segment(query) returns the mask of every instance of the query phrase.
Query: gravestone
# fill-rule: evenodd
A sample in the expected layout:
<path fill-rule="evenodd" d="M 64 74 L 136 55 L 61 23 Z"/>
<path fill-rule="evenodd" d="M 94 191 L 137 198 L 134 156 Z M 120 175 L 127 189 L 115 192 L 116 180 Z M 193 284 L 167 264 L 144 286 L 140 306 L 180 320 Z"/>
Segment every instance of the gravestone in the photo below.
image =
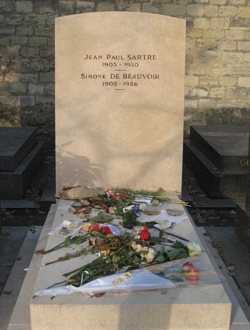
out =
<path fill-rule="evenodd" d="M 26 189 L 34 177 L 36 172 L 41 165 L 41 162 L 44 157 L 44 143 L 37 140 L 37 129 L 33 127 L 2 127 L 0 130 L 0 200 L 19 200 L 23 198 Z"/>
<path fill-rule="evenodd" d="M 219 125 L 208 125 L 204 126 L 190 126 L 190 142 L 196 146 L 207 158 L 211 160 L 220 171 L 245 174 L 247 173 L 248 155 L 248 143 L 249 129 L 248 125 L 235 126 L 229 125 L 217 126 Z"/>
<path fill-rule="evenodd" d="M 248 172 L 246 180 L 246 193 L 245 202 L 242 204 L 237 204 L 236 207 L 236 224 L 235 231 L 238 236 L 240 239 L 241 243 L 243 243 L 247 248 L 250 252 L 250 164 L 250 127 L 249 125 L 249 129 L 248 154 L 248 162 L 247 160 L 248 168 Z"/>
<path fill-rule="evenodd" d="M 185 21 L 170 17 L 146 13 L 106 12 L 85 14 L 56 18 L 56 159 L 57 173 L 56 177 L 57 191 L 64 186 L 80 185 L 109 188 L 116 186 L 145 189 L 154 189 L 160 187 L 179 192 L 181 188 L 183 129 L 184 74 L 185 40 Z M 157 291 L 128 294 L 106 295 L 99 299 L 91 299 L 80 294 L 62 296 L 52 300 L 48 297 L 35 297 L 30 303 L 31 329 L 131 329 L 229 329 L 231 313 L 231 303 L 221 283 L 213 285 L 178 287 L 173 291 L 161 292 Z M 80 264 L 76 257 L 67 262 L 44 267 L 39 270 L 34 292 L 48 287 L 53 284 L 62 280 L 62 273 Z M 175 233 L 202 245 L 184 207 L 180 206 L 187 219 L 174 229 Z M 69 205 L 73 202 L 60 199 L 51 229 L 55 228 L 65 219 L 73 219 L 76 215 L 68 212 Z M 49 235 L 46 249 L 56 245 L 61 237 Z M 202 253 L 202 258 L 206 268 L 214 269 L 206 253 Z M 41 264 L 58 257 L 56 253 L 44 256 Z M 87 262 L 88 258 L 80 262 Z"/>
<path fill-rule="evenodd" d="M 246 200 L 245 207 L 249 214 L 250 216 L 250 124 L 249 126 L 249 141 L 248 145 L 249 149 L 248 150 L 248 171 L 246 187 Z"/>
<path fill-rule="evenodd" d="M 151 15 L 144 13 L 117 13 L 113 12 L 104 15 L 95 13 L 58 18 L 56 24 L 56 97 L 56 176 L 57 192 L 64 186 L 78 185 L 110 187 L 119 186 L 134 188 L 154 189 L 163 186 L 171 190 L 181 190 L 184 92 L 185 34 L 185 21 L 170 17 Z"/>
<path fill-rule="evenodd" d="M 14 171 L 20 163 L 26 156 L 35 145 L 37 142 L 37 132 L 36 128 L 32 127 L 1 127 L 0 130 L 0 171 Z"/>
<path fill-rule="evenodd" d="M 192 126 L 190 129 L 190 139 L 184 141 L 184 162 L 190 169 L 206 191 L 210 197 L 217 198 L 230 198 L 239 200 L 245 198 L 246 184 L 246 180 L 248 165 L 248 142 L 249 134 L 247 125 L 237 126 L 230 125 L 226 126 L 207 125 L 205 126 Z"/>

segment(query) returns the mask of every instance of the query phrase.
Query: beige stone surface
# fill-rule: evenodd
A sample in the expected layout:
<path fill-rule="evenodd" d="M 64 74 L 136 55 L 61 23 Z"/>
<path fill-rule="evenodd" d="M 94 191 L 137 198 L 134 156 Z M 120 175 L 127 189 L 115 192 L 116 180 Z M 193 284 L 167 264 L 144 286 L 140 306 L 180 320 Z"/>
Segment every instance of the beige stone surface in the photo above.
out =
<path fill-rule="evenodd" d="M 60 190 L 63 186 L 82 185 L 94 187 L 124 186 L 135 188 L 154 189 L 160 186 L 172 190 L 181 191 L 184 91 L 185 43 L 185 20 L 155 14 L 119 12 L 106 12 L 104 13 L 89 13 L 56 18 L 56 162 L 57 170 L 56 174 L 57 190 Z"/>
<path fill-rule="evenodd" d="M 36 330 L 45 329 L 94 329 L 120 329 L 144 329 L 148 330 L 163 329 L 217 329 L 224 330 L 230 328 L 231 304 L 222 282 L 213 284 L 191 285 L 167 290 L 135 293 L 131 294 L 107 294 L 100 298 L 89 298 L 79 293 L 73 295 L 59 296 L 52 299 L 40 296 L 32 299 L 30 306 L 31 328 Z M 93 256 L 87 256 L 40 268 L 34 289 L 35 293 L 65 279 L 62 274 L 90 261 Z M 202 245 L 201 265 L 204 269 L 215 270 L 199 238 L 187 213 L 186 220 L 172 229 L 174 233 Z M 68 206 L 73 202 L 60 200 L 53 224 L 53 228 L 59 226 L 64 219 L 75 221 L 77 217 L 68 211 Z M 43 257 L 42 263 L 54 260 L 67 252 L 59 250 Z M 56 235 L 49 237 L 46 250 L 61 242 L 62 238 Z M 173 207 L 183 210 L 183 206 L 175 206 Z M 166 204 L 163 208 L 174 208 Z"/>
<path fill-rule="evenodd" d="M 30 300 L 32 296 L 36 281 L 37 274 L 37 270 L 27 273 L 14 310 L 8 328 L 8 330 L 31 330 L 30 315 L 29 309 Z M 249 323 L 238 302 L 240 293 L 237 289 L 237 287 L 232 278 L 228 277 L 230 281 L 222 284 L 226 291 L 232 304 L 232 309 L 230 326 L 230 330 L 249 330 Z M 40 237 L 37 247 L 37 249 L 46 248 L 47 234 L 51 229 L 56 211 L 55 205 L 53 205 L 49 213 L 44 226 L 44 233 Z M 219 273 L 223 263 L 216 253 L 214 256 L 215 250 L 211 246 L 210 242 L 204 242 L 204 237 L 201 233 L 196 231 L 204 245 L 212 263 L 218 273 Z M 41 256 L 35 255 L 31 262 L 31 265 L 42 262 Z M 37 306 L 38 312 L 40 316 L 41 310 L 39 306 Z M 204 229 L 200 228 L 202 233 Z M 227 272 L 224 264 L 225 272 Z M 165 310 L 163 314 L 166 314 Z M 7 326 L 3 328 L 7 329 Z"/>

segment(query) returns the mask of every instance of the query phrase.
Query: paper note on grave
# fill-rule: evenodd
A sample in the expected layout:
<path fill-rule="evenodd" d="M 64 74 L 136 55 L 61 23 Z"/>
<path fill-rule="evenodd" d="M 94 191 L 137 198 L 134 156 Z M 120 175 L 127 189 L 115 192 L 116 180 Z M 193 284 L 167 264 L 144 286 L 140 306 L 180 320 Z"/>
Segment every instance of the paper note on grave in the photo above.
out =
<path fill-rule="evenodd" d="M 57 192 L 64 186 L 83 185 L 91 187 L 124 187 L 150 189 L 162 188 L 181 191 L 183 128 L 185 39 L 185 20 L 148 13 L 106 12 L 104 13 L 90 13 L 56 18 L 56 171 Z"/>

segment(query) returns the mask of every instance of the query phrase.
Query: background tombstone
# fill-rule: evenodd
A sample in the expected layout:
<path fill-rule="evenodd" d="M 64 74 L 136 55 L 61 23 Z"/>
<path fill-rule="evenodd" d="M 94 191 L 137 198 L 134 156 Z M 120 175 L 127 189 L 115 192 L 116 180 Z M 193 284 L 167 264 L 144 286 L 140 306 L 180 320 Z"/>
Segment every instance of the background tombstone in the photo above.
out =
<path fill-rule="evenodd" d="M 246 187 L 246 201 L 245 206 L 246 210 L 246 212 L 247 210 L 250 215 L 250 124 L 249 127 L 249 144 L 248 161 L 248 171 Z"/>
<path fill-rule="evenodd" d="M 235 231 L 239 238 L 241 243 L 243 243 L 250 252 L 250 125 L 249 127 L 249 135 L 248 142 L 249 140 L 248 148 L 249 152 L 248 153 L 248 159 L 247 163 L 248 167 L 248 172 L 246 180 L 246 195 L 244 203 L 240 203 L 236 205 L 236 224 Z"/>
<path fill-rule="evenodd" d="M 64 186 L 80 185 L 110 187 L 120 186 L 134 188 L 154 189 L 160 187 L 180 191 L 182 178 L 183 111 L 184 107 L 185 29 L 185 21 L 171 17 L 144 13 L 109 12 L 105 13 L 90 13 L 56 18 L 56 174 L 57 192 Z"/>

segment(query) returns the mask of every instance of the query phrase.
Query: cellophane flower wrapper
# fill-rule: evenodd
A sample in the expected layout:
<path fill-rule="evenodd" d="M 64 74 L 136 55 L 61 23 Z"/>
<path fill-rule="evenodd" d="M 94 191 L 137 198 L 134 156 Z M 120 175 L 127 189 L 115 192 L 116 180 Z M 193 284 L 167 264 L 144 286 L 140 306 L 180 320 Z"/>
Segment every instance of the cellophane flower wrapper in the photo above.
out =
<path fill-rule="evenodd" d="M 206 264 L 202 258 L 196 257 L 189 257 L 189 258 L 177 260 L 171 262 L 167 262 L 153 265 L 147 267 L 147 270 L 157 275 L 170 280 L 175 284 L 175 286 L 196 284 L 194 285 L 212 284 L 216 284 L 225 281 L 225 277 L 221 274 L 214 272 L 207 268 Z M 191 272 L 187 272 L 187 268 L 186 264 L 191 266 Z"/>
<path fill-rule="evenodd" d="M 175 284 L 171 281 L 167 279 L 154 274 L 150 272 L 145 269 L 140 269 L 129 272 L 120 273 L 99 278 L 90 282 L 79 287 L 75 287 L 72 285 L 57 287 L 39 291 L 35 293 L 35 296 L 50 296 L 67 295 L 79 292 L 84 294 L 88 296 L 92 296 L 99 293 L 116 292 L 130 292 L 143 291 L 164 289 L 175 288 Z"/>
<path fill-rule="evenodd" d="M 188 258 L 189 261 L 181 260 L 154 265 L 144 268 L 137 269 L 132 271 L 126 271 L 103 277 L 97 279 L 78 287 L 71 285 L 51 288 L 39 291 L 35 293 L 35 296 L 52 296 L 67 295 L 77 293 L 81 293 L 90 297 L 102 293 L 106 293 L 133 292 L 154 290 L 171 289 L 184 285 L 196 285 L 221 283 L 224 279 L 222 275 L 206 270 L 201 259 Z M 183 271 L 183 264 L 191 262 L 195 269 L 199 269 L 199 271 L 195 278 L 191 276 Z"/>

